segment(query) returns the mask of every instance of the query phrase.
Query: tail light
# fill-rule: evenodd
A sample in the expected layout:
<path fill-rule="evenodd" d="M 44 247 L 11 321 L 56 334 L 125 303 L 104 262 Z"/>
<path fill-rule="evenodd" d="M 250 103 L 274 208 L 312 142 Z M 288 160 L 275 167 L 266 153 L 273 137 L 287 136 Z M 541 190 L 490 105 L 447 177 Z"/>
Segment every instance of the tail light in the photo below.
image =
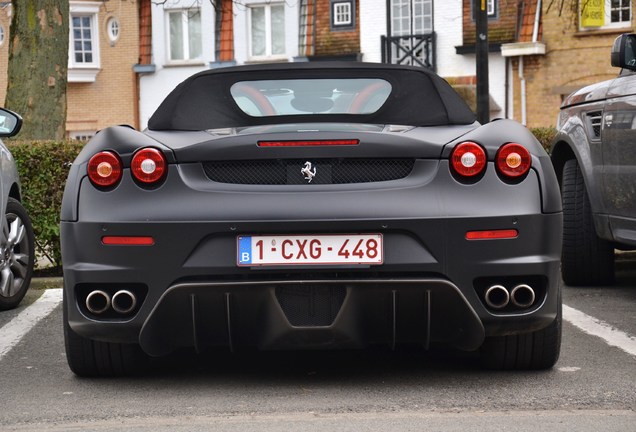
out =
<path fill-rule="evenodd" d="M 104 151 L 94 155 L 89 161 L 88 166 L 88 175 L 91 182 L 96 186 L 105 188 L 116 185 L 122 177 L 122 164 L 120 159 L 115 153 L 108 151 Z"/>
<path fill-rule="evenodd" d="M 133 157 L 131 163 L 131 170 L 133 177 L 141 183 L 149 185 L 158 182 L 163 179 L 166 172 L 166 159 L 162 152 L 154 148 L 148 147 L 137 151 Z"/>
<path fill-rule="evenodd" d="M 516 143 L 509 143 L 502 146 L 498 151 L 496 157 L 496 166 L 499 173 L 508 178 L 515 179 L 524 175 L 529 171 L 531 164 L 531 157 L 529 151 L 521 145 Z"/>
<path fill-rule="evenodd" d="M 451 164 L 454 171 L 459 175 L 463 177 L 474 177 L 483 173 L 486 167 L 487 161 L 486 152 L 480 145 L 474 142 L 467 141 L 459 144 L 454 149 L 451 155 Z"/>

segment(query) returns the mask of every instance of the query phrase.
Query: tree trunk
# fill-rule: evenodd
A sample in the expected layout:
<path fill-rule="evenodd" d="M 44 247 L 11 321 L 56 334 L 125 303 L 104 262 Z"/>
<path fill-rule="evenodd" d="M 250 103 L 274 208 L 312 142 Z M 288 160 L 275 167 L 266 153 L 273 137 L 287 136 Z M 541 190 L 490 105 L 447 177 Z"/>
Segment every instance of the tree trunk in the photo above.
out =
<path fill-rule="evenodd" d="M 69 39 L 69 0 L 12 0 L 13 9 L 10 36 L 7 95 L 6 100 L 6 107 L 22 115 L 25 122 L 19 137 L 26 139 L 64 139 L 67 108 L 66 100 Z"/>

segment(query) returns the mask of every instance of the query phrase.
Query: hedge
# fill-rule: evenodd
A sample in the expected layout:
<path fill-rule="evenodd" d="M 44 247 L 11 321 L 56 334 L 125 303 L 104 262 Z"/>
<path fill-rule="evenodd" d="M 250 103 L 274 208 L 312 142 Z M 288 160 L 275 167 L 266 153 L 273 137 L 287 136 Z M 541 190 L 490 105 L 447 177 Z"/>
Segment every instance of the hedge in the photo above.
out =
<path fill-rule="evenodd" d="M 84 146 L 85 142 L 73 141 L 54 142 L 50 141 L 22 141 L 12 140 L 6 142 L 16 161 L 21 178 L 22 186 L 22 201 L 32 220 L 36 237 L 36 247 L 38 255 L 46 257 L 53 263 L 52 273 L 60 271 L 62 265 L 59 234 L 60 212 L 63 192 L 70 165 Z M 547 150 L 549 145 L 556 132 L 555 128 L 532 128 L 532 132 Z"/>
<path fill-rule="evenodd" d="M 53 265 L 52 273 L 60 270 L 62 265 L 59 230 L 60 222 L 60 212 L 63 193 L 70 165 L 84 146 L 84 142 L 74 141 L 27 141 L 11 140 L 5 142 L 16 162 L 22 183 L 22 202 L 32 221 L 36 239 L 36 252 L 38 256 L 48 258 Z"/>

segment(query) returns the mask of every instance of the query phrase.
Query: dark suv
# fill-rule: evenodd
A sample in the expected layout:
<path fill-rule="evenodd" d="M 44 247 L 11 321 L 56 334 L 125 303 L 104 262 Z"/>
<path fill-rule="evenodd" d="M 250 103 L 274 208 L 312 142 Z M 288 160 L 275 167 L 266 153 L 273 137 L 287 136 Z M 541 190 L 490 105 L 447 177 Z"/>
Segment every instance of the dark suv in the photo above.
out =
<path fill-rule="evenodd" d="M 614 249 L 627 250 L 636 248 L 636 34 L 623 34 L 615 40 L 611 53 L 612 66 L 623 68 L 617 78 L 588 86 L 568 96 L 562 105 L 557 127 L 558 133 L 553 142 L 552 159 L 557 174 L 561 182 L 564 216 L 562 275 L 565 283 L 569 285 L 603 285 L 614 283 Z"/>

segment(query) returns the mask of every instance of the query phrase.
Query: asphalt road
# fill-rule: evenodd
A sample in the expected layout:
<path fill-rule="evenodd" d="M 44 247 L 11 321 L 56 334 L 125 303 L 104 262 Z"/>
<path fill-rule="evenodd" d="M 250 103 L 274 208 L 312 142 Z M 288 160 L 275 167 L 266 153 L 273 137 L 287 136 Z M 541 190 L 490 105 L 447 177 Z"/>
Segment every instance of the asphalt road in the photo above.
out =
<path fill-rule="evenodd" d="M 10 350 L 0 357 L 0 431 L 130 431 L 179 431 L 202 430 L 245 431 L 412 431 L 429 430 L 450 431 L 471 430 L 552 431 L 636 431 L 636 356 L 583 331 L 569 322 L 564 323 L 561 359 L 552 370 L 541 372 L 495 372 L 479 370 L 473 355 L 454 352 L 362 352 L 282 353 L 194 356 L 184 353 L 158 363 L 156 369 L 141 377 L 122 379 L 77 379 L 66 366 L 61 326 L 61 308 L 59 304 Z M 625 333 L 632 341 L 636 335 L 636 258 L 629 256 L 618 263 L 619 276 L 617 286 L 601 288 L 564 288 L 564 304 L 606 323 L 608 328 Z M 0 326 L 13 320 L 21 310 L 0 313 Z"/>

